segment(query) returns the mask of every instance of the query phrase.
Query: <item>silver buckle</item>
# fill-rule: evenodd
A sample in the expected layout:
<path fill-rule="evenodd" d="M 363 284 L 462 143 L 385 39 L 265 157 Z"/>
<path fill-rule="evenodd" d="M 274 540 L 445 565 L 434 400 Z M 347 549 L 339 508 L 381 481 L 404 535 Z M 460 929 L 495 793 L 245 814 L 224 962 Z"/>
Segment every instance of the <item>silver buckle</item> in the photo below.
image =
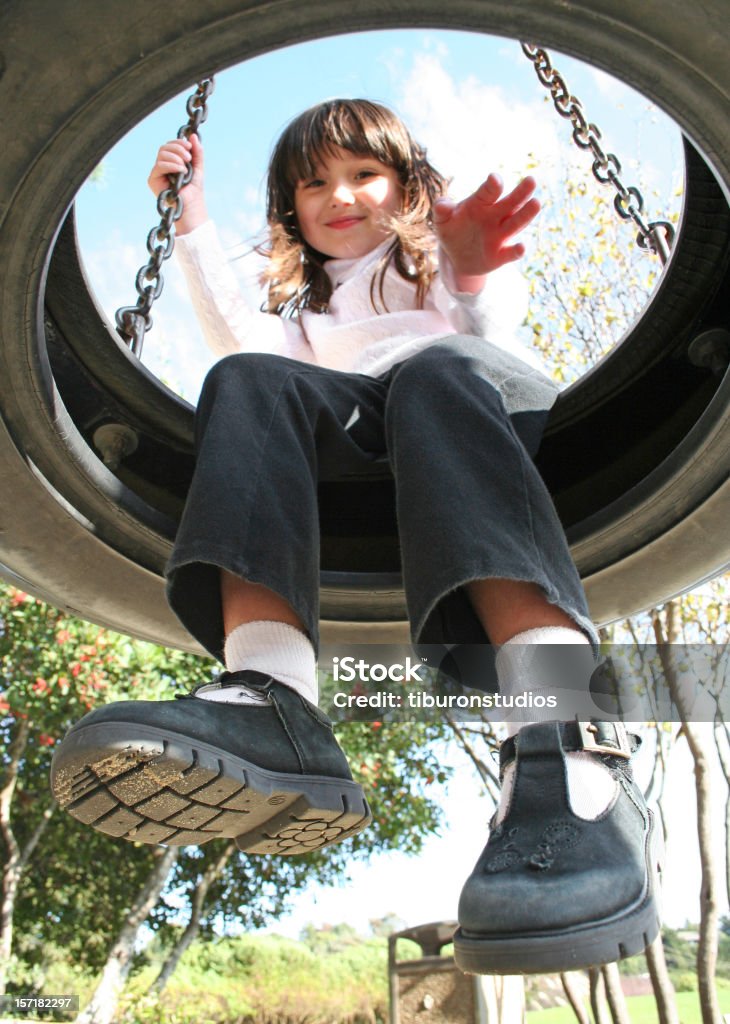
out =
<path fill-rule="evenodd" d="M 632 756 L 627 733 L 624 724 L 620 722 L 604 723 L 614 728 L 616 746 L 610 746 L 597 740 L 598 727 L 592 722 L 576 722 L 584 749 L 592 752 L 601 753 L 628 759 Z"/>

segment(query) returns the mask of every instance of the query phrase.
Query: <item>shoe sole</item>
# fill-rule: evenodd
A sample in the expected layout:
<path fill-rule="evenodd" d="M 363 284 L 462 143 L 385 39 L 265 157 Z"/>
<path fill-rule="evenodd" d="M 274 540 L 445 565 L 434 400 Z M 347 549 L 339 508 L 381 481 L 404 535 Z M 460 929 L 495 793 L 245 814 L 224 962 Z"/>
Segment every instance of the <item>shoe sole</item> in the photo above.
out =
<path fill-rule="evenodd" d="M 248 853 L 288 855 L 306 853 L 340 841 L 362 830 L 372 818 L 361 786 L 344 779 L 272 772 L 205 744 L 192 744 L 188 738 L 137 724 L 105 723 L 72 731 L 58 748 L 51 767 L 51 788 L 61 807 L 77 820 L 111 836 L 135 842 L 176 846 L 201 845 L 215 838 L 236 839 L 238 848 Z"/>
<path fill-rule="evenodd" d="M 648 892 L 639 903 L 608 919 L 551 933 L 478 935 L 465 934 L 460 927 L 454 934 L 454 958 L 457 965 L 464 973 L 508 975 L 553 973 L 590 968 L 613 962 L 641 953 L 659 935 L 660 917 L 658 896 L 661 865 L 658 861 L 657 825 L 652 821 L 647 847 L 647 860 L 649 883 Z"/>

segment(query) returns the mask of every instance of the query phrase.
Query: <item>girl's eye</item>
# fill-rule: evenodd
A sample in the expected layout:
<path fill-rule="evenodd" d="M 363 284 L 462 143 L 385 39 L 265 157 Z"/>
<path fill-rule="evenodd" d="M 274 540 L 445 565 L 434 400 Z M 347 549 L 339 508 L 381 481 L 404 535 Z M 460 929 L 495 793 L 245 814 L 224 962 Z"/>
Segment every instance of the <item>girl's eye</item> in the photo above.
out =
<path fill-rule="evenodd" d="M 355 176 L 359 179 L 361 179 L 376 176 L 376 172 L 371 170 L 362 170 Z"/>
<path fill-rule="evenodd" d="M 300 187 L 307 189 L 319 187 L 323 185 L 324 183 L 322 179 L 310 179 L 312 180 L 302 182 Z"/>

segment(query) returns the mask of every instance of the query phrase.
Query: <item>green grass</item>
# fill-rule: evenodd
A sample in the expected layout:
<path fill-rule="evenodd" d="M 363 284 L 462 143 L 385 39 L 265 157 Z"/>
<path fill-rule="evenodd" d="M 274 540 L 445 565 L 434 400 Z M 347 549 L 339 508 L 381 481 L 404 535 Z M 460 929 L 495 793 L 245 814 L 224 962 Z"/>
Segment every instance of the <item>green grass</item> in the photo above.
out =
<path fill-rule="evenodd" d="M 627 1006 L 632 1024 L 659 1024 L 655 1000 L 651 994 L 626 998 Z M 527 1013 L 527 1024 L 576 1024 L 576 1018 L 570 1006 L 563 1006 Z M 697 992 L 680 992 L 675 995 L 681 1024 L 701 1024 L 699 1001 Z M 730 1013 L 730 989 L 718 988 L 718 998 L 721 1014 Z"/>

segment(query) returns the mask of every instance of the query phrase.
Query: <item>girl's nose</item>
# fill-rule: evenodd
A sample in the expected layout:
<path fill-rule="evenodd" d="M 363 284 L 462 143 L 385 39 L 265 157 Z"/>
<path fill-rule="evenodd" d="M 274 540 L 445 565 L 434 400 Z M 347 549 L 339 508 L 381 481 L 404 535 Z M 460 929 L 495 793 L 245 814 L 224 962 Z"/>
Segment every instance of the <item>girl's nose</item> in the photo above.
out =
<path fill-rule="evenodd" d="M 352 205 L 355 201 L 352 189 L 343 184 L 339 184 L 334 189 L 332 193 L 332 202 L 341 203 L 347 205 Z"/>

